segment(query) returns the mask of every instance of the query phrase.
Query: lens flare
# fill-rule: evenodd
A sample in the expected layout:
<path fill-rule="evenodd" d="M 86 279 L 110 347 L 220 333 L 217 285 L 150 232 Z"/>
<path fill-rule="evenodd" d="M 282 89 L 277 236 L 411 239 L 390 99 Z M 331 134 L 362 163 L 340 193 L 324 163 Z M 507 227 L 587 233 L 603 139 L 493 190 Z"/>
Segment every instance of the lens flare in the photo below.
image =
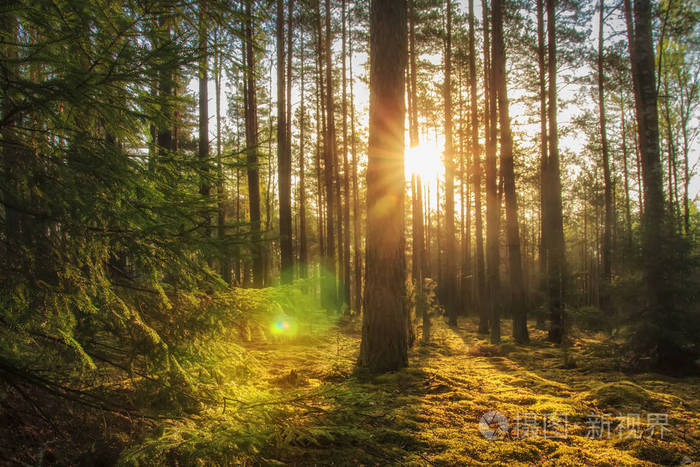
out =
<path fill-rule="evenodd" d="M 272 323 L 272 332 L 275 334 L 290 334 L 292 330 L 292 323 L 288 319 L 284 318 L 285 319 L 278 319 Z"/>

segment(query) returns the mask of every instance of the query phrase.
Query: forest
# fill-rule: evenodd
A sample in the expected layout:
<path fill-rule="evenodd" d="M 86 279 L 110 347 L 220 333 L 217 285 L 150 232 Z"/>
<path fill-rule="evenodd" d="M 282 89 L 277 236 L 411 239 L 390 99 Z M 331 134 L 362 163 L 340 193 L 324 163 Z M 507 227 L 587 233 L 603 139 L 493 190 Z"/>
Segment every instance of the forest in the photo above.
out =
<path fill-rule="evenodd" d="M 700 465 L 700 71 L 700 2 L 690 0 L 8 0 L 0 8 L 0 466 L 359 465 L 652 466 Z"/>

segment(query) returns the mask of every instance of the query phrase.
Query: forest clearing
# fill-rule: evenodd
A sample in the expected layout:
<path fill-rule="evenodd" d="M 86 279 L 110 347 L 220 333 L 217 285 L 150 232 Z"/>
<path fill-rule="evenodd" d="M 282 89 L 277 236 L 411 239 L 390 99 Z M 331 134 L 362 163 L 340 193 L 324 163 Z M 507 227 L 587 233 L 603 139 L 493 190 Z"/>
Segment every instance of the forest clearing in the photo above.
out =
<path fill-rule="evenodd" d="M 700 465 L 700 81 L 700 3 L 696 0 L 13 0 L 0 2 L 0 466 L 436 465 L 659 466 Z"/>

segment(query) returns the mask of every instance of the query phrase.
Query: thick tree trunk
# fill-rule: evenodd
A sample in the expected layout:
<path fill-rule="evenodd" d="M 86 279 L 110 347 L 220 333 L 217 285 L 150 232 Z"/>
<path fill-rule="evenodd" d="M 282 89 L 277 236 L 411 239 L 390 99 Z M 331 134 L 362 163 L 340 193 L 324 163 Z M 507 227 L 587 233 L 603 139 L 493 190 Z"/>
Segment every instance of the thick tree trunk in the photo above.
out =
<path fill-rule="evenodd" d="M 510 122 L 505 71 L 505 48 L 503 36 L 503 9 L 502 0 L 493 0 L 492 26 L 493 30 L 493 54 L 492 61 L 495 91 L 498 98 L 500 133 L 500 140 L 501 172 L 503 177 L 506 212 L 506 230 L 508 250 L 511 296 L 511 308 L 513 319 L 513 338 L 520 343 L 529 341 L 527 326 L 527 307 L 523 280 L 517 200 L 515 188 L 515 180 L 513 156 L 513 143 Z"/>
<path fill-rule="evenodd" d="M 640 333 L 639 339 L 652 338 L 655 342 L 657 364 L 669 364 L 675 359 L 676 343 L 669 337 L 652 333 L 654 329 L 664 328 L 667 310 L 673 301 L 670 293 L 671 289 L 667 275 L 665 242 L 668 231 L 665 218 L 659 140 L 657 97 L 652 40 L 652 28 L 651 5 L 648 0 L 637 0 L 634 4 L 634 22 L 630 17 L 629 0 L 625 0 L 628 27 L 634 40 L 631 47 L 631 66 L 635 87 L 635 99 L 638 124 L 638 138 L 644 186 L 644 210 L 642 220 L 642 249 L 644 276 L 646 291 L 646 303 L 643 311 L 641 324 L 650 334 Z"/>
<path fill-rule="evenodd" d="M 408 365 L 408 311 L 405 297 L 404 216 L 404 147 L 405 85 L 404 81 L 407 58 L 407 10 L 405 0 L 373 0 L 370 10 L 370 103 L 367 184 L 367 282 L 359 364 L 374 372 L 391 371 Z"/>

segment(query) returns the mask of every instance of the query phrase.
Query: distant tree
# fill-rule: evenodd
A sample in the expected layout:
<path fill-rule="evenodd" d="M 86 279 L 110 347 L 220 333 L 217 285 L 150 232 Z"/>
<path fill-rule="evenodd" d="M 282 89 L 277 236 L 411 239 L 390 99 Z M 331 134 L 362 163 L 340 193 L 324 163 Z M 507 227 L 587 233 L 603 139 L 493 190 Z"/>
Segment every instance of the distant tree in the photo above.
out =
<path fill-rule="evenodd" d="M 444 123 L 445 145 L 443 154 L 445 166 L 445 229 L 444 238 L 446 243 L 445 248 L 444 291 L 446 311 L 450 325 L 455 326 L 457 322 L 457 313 L 456 300 L 457 290 L 456 275 L 455 208 L 454 194 L 455 190 L 454 182 L 455 170 L 455 156 L 453 136 L 452 71 L 452 0 L 446 0 L 446 30 L 444 56 L 444 82 L 443 86 L 444 104 Z"/>
<path fill-rule="evenodd" d="M 292 222 L 291 193 L 291 158 L 289 138 L 287 123 L 286 92 L 286 84 L 285 69 L 286 65 L 285 52 L 284 29 L 285 25 L 284 0 L 277 0 L 277 7 L 276 30 L 277 50 L 277 140 L 278 162 L 278 177 L 280 212 L 279 218 L 280 228 L 281 274 L 282 282 L 291 282 L 293 273 Z"/>

